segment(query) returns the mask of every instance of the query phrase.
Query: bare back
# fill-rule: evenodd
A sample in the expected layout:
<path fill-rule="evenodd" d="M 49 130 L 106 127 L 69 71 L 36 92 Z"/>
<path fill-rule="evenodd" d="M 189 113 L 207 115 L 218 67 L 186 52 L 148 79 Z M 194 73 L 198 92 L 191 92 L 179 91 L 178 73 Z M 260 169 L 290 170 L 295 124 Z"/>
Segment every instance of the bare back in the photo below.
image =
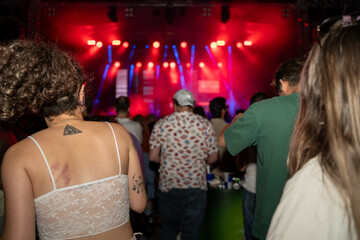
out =
<path fill-rule="evenodd" d="M 61 122 L 32 136 L 41 147 L 55 182 L 53 182 L 44 158 L 35 143 L 30 139 L 26 139 L 17 144 L 9 151 L 7 159 L 13 159 L 5 162 L 4 167 L 9 167 L 17 169 L 17 174 L 21 174 L 21 169 L 25 170 L 23 175 L 27 175 L 29 183 L 25 184 L 24 188 L 32 186 L 21 193 L 32 193 L 32 204 L 34 204 L 34 200 L 53 191 L 55 183 L 57 189 L 66 188 L 104 179 L 118 175 L 127 175 L 130 188 L 136 187 L 140 187 L 137 180 L 142 178 L 138 157 L 132 144 L 131 138 L 124 128 L 117 124 L 111 124 L 116 137 L 116 141 L 110 127 L 106 123 L 98 122 L 88 122 L 75 120 Z M 87 237 L 82 237 L 77 239 L 130 239 L 132 236 L 132 230 L 128 220 L 126 223 L 109 231 Z M 130 205 L 134 205 L 136 210 L 138 201 L 142 202 L 143 196 L 135 195 L 131 190 L 129 191 Z M 22 209 L 25 211 L 34 210 L 34 206 L 31 207 L 30 200 L 30 194 L 27 194 L 27 207 L 32 209 Z M 10 176 L 8 181 L 17 182 L 15 176 Z M 11 210 L 15 207 L 13 203 L 9 203 L 6 198 L 6 204 L 10 204 Z M 121 161 L 121 170 L 119 167 L 118 151 Z M 8 176 L 5 172 L 5 183 Z M 118 150 L 117 152 L 115 141 L 117 142 Z M 24 182 L 27 176 L 22 176 Z M 21 204 L 16 199 L 15 204 Z M 13 194 L 18 195 L 10 192 L 10 199 Z"/>

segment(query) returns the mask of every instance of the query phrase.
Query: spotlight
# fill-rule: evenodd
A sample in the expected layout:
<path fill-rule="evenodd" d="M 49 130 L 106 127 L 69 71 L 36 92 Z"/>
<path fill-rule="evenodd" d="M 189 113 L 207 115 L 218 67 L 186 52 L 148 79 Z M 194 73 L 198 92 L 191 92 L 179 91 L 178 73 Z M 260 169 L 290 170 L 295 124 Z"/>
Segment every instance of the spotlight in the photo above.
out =
<path fill-rule="evenodd" d="M 171 62 L 170 65 L 171 68 L 175 68 L 176 67 L 176 63 L 175 62 Z"/>
<path fill-rule="evenodd" d="M 164 68 L 168 68 L 169 67 L 169 63 L 167 62 L 163 62 L 163 66 Z"/>
<path fill-rule="evenodd" d="M 129 47 L 129 43 L 126 41 L 125 42 L 124 41 L 122 45 L 124 48 L 128 48 Z"/>
<path fill-rule="evenodd" d="M 244 45 L 240 42 L 237 42 L 236 45 L 237 48 L 242 48 L 243 46 Z"/>
<path fill-rule="evenodd" d="M 136 65 L 137 68 L 141 68 L 142 67 L 142 63 L 141 62 L 137 62 Z"/>
<path fill-rule="evenodd" d="M 186 48 L 187 46 L 187 42 L 183 41 L 180 43 L 180 45 L 182 48 Z"/>
<path fill-rule="evenodd" d="M 153 62 L 149 62 L 148 64 L 148 68 L 153 68 L 154 67 L 154 63 Z"/>
<path fill-rule="evenodd" d="M 117 14 L 117 7 L 114 5 L 110 5 L 109 8 L 109 10 L 107 14 L 108 18 L 112 21 L 110 22 L 116 22 L 118 21 Z"/>
<path fill-rule="evenodd" d="M 89 46 L 92 46 L 96 44 L 96 41 L 94 40 L 88 40 L 87 43 Z"/>
<path fill-rule="evenodd" d="M 118 46 L 122 43 L 121 42 L 120 40 L 113 40 L 112 43 L 112 45 L 117 46 Z"/>
<path fill-rule="evenodd" d="M 218 46 L 225 46 L 225 41 L 223 40 L 219 40 L 216 42 Z"/>
<path fill-rule="evenodd" d="M 221 10 L 221 21 L 222 23 L 226 23 L 229 20 L 230 16 L 230 9 L 229 11 L 230 6 L 228 5 L 222 5 Z"/>
<path fill-rule="evenodd" d="M 154 41 L 156 42 L 153 42 L 153 47 L 155 48 L 159 48 L 160 47 L 160 43 L 158 41 Z"/>
<path fill-rule="evenodd" d="M 199 65 L 200 68 L 202 68 L 206 65 L 205 64 L 204 62 L 200 62 Z"/>
<path fill-rule="evenodd" d="M 121 65 L 119 61 L 116 61 L 114 64 L 115 67 L 120 67 L 120 65 Z"/>
<path fill-rule="evenodd" d="M 100 48 L 103 46 L 103 43 L 100 41 L 99 40 L 96 44 L 97 47 Z"/>
<path fill-rule="evenodd" d="M 252 41 L 246 40 L 248 41 L 244 41 L 244 45 L 247 46 L 252 46 Z"/>
<path fill-rule="evenodd" d="M 190 68 L 191 66 L 192 65 L 188 62 L 187 64 L 186 62 L 186 67 Z"/>
<path fill-rule="evenodd" d="M 215 42 L 211 42 L 210 47 L 214 49 L 215 48 L 217 47 L 217 43 Z"/>
<path fill-rule="evenodd" d="M 218 62 L 217 65 L 220 69 L 221 68 L 223 67 L 223 64 L 220 62 Z"/>

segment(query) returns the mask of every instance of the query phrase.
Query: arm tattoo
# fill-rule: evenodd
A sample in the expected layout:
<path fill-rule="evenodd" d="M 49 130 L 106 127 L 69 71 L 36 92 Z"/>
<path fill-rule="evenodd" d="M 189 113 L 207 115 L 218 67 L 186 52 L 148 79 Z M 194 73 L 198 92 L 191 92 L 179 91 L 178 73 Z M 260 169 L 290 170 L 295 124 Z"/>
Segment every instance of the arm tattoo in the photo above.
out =
<path fill-rule="evenodd" d="M 132 190 L 139 194 L 140 193 L 144 192 L 144 181 L 142 176 L 138 176 L 138 179 L 135 178 L 135 173 L 132 178 L 132 183 L 133 185 Z"/>
<path fill-rule="evenodd" d="M 63 136 L 69 135 L 73 135 L 78 134 L 83 132 L 78 129 L 72 126 L 68 125 L 65 125 L 67 126 L 64 129 Z"/>

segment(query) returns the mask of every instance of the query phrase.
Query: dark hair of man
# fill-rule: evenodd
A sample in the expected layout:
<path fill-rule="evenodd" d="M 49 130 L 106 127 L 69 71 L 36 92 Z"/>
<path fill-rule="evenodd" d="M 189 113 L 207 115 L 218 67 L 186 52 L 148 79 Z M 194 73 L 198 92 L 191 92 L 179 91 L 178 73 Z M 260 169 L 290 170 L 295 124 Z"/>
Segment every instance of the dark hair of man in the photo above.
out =
<path fill-rule="evenodd" d="M 259 93 L 255 93 L 251 98 L 250 101 L 250 105 L 254 103 L 259 102 L 263 100 L 268 99 L 269 97 L 266 93 L 262 92 L 257 92 Z"/>
<path fill-rule="evenodd" d="M 124 96 L 119 96 L 121 97 L 116 98 L 115 102 L 115 106 L 116 112 L 120 112 L 124 113 L 128 112 L 130 106 L 130 102 L 129 98 Z"/>
<path fill-rule="evenodd" d="M 291 176 L 298 172 L 312 157 L 319 156 L 319 161 L 325 176 L 329 178 L 337 188 L 343 198 L 349 218 L 353 218 L 358 236 L 360 236 L 360 208 L 359 204 L 360 196 L 359 186 L 360 180 L 360 70 L 358 64 L 360 60 L 360 25 L 348 25 L 331 30 L 321 41 L 321 45 L 317 44 L 313 47 L 307 60 L 301 77 L 300 106 L 290 146 L 288 165 Z M 341 27 L 342 21 L 336 24 Z"/>
<path fill-rule="evenodd" d="M 222 109 L 226 109 L 226 99 L 222 97 L 217 97 L 210 101 L 210 102 L 209 106 L 212 117 L 213 118 L 221 118 Z"/>
<path fill-rule="evenodd" d="M 75 61 L 67 54 L 59 50 L 56 46 L 43 43 L 36 43 L 29 41 L 16 41 L 0 48 L 0 120 L 12 122 L 25 115 L 32 114 L 37 114 L 46 117 L 57 116 L 64 113 L 72 114 L 78 106 L 78 96 L 81 86 L 84 82 L 83 75 L 79 64 Z"/>
<path fill-rule="evenodd" d="M 303 65 L 303 61 L 299 59 L 290 59 L 280 64 L 273 77 L 272 87 L 273 85 L 278 93 L 282 92 L 280 79 L 288 82 L 289 86 L 294 87 L 292 86 L 297 86 L 299 83 L 301 72 Z"/>

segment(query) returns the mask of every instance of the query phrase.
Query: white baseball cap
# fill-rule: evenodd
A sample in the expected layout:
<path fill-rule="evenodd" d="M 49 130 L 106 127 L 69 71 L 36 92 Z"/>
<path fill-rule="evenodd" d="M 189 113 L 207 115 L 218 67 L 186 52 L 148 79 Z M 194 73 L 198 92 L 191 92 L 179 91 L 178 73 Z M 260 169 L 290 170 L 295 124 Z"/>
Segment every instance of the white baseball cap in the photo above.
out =
<path fill-rule="evenodd" d="M 194 108 L 194 97 L 192 93 L 188 90 L 184 89 L 180 89 L 182 90 L 177 91 L 174 96 L 173 99 L 177 101 L 177 103 L 181 106 L 186 106 L 188 105 Z"/>

